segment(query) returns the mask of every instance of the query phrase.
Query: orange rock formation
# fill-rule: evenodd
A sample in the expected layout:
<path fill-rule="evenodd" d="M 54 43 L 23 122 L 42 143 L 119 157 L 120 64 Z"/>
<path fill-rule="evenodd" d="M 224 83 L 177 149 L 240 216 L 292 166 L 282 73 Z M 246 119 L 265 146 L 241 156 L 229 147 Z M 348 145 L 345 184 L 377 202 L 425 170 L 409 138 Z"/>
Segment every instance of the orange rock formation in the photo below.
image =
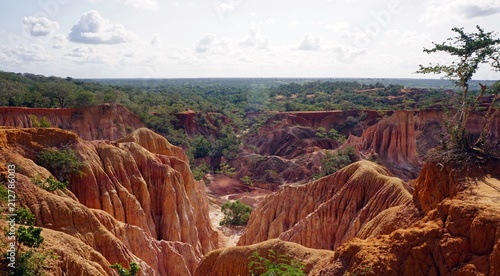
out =
<path fill-rule="evenodd" d="M 403 181 L 392 176 L 387 170 L 369 161 L 360 161 L 349 166 L 332 175 L 303 186 L 288 186 L 281 191 L 267 197 L 258 208 L 252 214 L 246 230 L 240 239 L 237 245 L 247 245 L 275 238 L 298 243 L 307 247 L 323 249 L 334 249 L 349 240 L 357 236 L 364 227 L 368 227 L 371 220 L 375 219 L 382 211 L 392 207 L 410 205 L 412 198 L 407 186 Z M 370 231 L 363 230 L 366 236 L 370 236 Z M 377 229 L 376 234 L 383 233 L 384 230 Z M 393 225 L 395 222 L 390 223 L 386 221 L 387 225 Z M 376 228 L 371 228 L 374 232 Z"/>
<path fill-rule="evenodd" d="M 334 251 L 328 251 L 319 259 L 305 256 L 317 256 L 320 252 L 310 248 L 301 248 L 293 243 L 283 242 L 283 246 L 290 248 L 295 247 L 304 256 L 290 250 L 283 250 L 283 253 L 307 264 L 306 272 L 310 275 L 439 275 L 500 275 L 500 179 L 499 162 L 493 162 L 474 169 L 468 174 L 470 178 L 456 178 L 456 172 L 447 167 L 431 163 L 425 165 L 416 181 L 413 201 L 406 199 L 402 205 L 381 210 L 365 205 L 338 205 L 323 214 L 334 214 L 323 219 L 318 211 L 308 214 L 307 210 L 314 209 L 305 204 L 313 195 L 320 203 L 318 210 L 329 204 L 322 197 L 329 197 L 329 190 L 320 190 L 322 180 L 297 188 L 285 188 L 283 192 L 269 197 L 255 213 L 262 216 L 262 233 L 256 230 L 255 221 L 251 222 L 247 231 L 258 237 L 277 236 L 281 239 L 294 237 L 283 233 L 291 233 L 290 229 L 298 228 L 299 238 L 296 242 L 310 246 L 316 246 L 322 243 L 328 244 L 324 234 L 331 228 L 337 228 L 330 235 L 330 241 L 338 240 L 338 232 L 342 238 L 345 228 L 337 227 L 336 219 L 352 214 L 352 210 L 372 210 L 378 214 L 372 219 L 359 216 L 350 220 L 346 225 L 360 229 L 354 238 L 340 242 Z M 205 257 L 196 271 L 196 275 L 231 275 L 224 272 L 229 271 L 242 275 L 248 275 L 247 260 L 250 253 L 254 251 L 265 252 L 275 246 L 276 240 L 233 248 L 221 249 L 210 253 Z M 395 185 L 388 180 L 386 187 L 374 194 L 366 191 L 366 186 L 359 184 L 354 187 L 358 192 L 331 199 L 339 202 L 348 201 L 356 201 L 350 198 L 365 194 L 375 201 L 377 197 L 392 198 L 381 192 Z M 345 174 L 347 169 L 357 167 L 362 175 L 368 174 L 358 164 L 339 171 L 336 176 Z M 321 229 L 314 229 L 314 224 L 308 222 L 314 215 L 321 224 Z M 251 244 L 251 234 L 240 241 L 241 244 Z M 374 183 L 373 187 L 379 187 L 375 178 L 366 183 Z M 338 190 L 347 190 L 349 185 L 345 185 Z M 214 272 L 210 267 L 216 267 L 219 273 Z M 263 206 L 270 208 L 264 212 Z M 415 208 L 420 208 L 421 216 Z M 306 210 L 304 214 L 296 210 Z M 278 205 L 284 207 L 276 210 Z M 300 235 L 303 231 L 308 233 Z"/>
<path fill-rule="evenodd" d="M 50 122 L 51 126 L 69 130 L 77 133 L 79 137 L 85 140 L 98 140 L 102 139 L 109 140 L 115 140 L 124 136 L 133 130 L 146 126 L 141 121 L 138 116 L 132 113 L 122 106 L 118 104 L 104 104 L 82 108 L 36 108 L 14 107 L 0 107 L 0 125 L 21 128 L 26 128 L 33 127 L 33 119 L 29 116 L 34 116 L 39 120 L 45 117 Z"/>
<path fill-rule="evenodd" d="M 36 225 L 51 230 L 42 232 L 47 238 L 47 246 L 54 249 L 64 264 L 60 264 L 61 273 L 71 274 L 83 268 L 82 275 L 110 275 L 109 264 L 120 263 L 126 267 L 133 261 L 140 265 L 142 275 L 191 275 L 202 255 L 218 246 L 217 233 L 212 229 L 208 215 L 208 204 L 203 185 L 193 179 L 186 158 L 181 149 L 171 145 L 166 139 L 146 129 L 139 129 L 119 141 L 84 141 L 71 132 L 53 128 L 28 128 L 24 129 L 0 128 L 0 145 L 2 172 L 7 162 L 17 164 L 17 191 L 22 205 L 30 209 L 37 218 Z M 45 178 L 51 176 L 48 171 L 34 162 L 36 153 L 47 148 L 59 148 L 63 146 L 74 148 L 84 163 L 81 173 L 70 177 L 70 191 L 57 191 L 50 193 L 32 184 L 30 179 L 37 177 Z M 76 248 L 67 252 L 57 248 L 57 240 L 49 238 L 61 232 L 61 236 Z M 75 256 L 80 248 L 92 248 L 85 260 L 76 261 Z"/>

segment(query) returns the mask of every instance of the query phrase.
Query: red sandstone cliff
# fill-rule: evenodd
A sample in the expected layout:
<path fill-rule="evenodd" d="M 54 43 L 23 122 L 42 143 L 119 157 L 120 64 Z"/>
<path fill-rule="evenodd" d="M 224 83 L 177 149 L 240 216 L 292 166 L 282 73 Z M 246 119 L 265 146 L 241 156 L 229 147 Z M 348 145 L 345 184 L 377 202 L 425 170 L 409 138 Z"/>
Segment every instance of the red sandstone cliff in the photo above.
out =
<path fill-rule="evenodd" d="M 45 117 L 50 122 L 51 126 L 60 128 L 70 130 L 78 134 L 81 139 L 88 140 L 115 140 L 124 136 L 134 130 L 145 126 L 141 121 L 138 116 L 132 113 L 122 106 L 118 104 L 103 104 L 94 106 L 82 108 L 37 108 L 15 107 L 0 107 L 0 126 L 7 126 L 21 128 L 26 128 L 33 127 L 33 122 L 31 116 L 35 116 L 39 120 Z"/>
<path fill-rule="evenodd" d="M 441 275 L 500 275 L 500 180 L 499 161 L 476 167 L 462 178 L 457 178 L 455 173 L 450 168 L 431 163 L 426 164 L 415 182 L 415 190 L 413 200 L 423 213 L 419 219 L 412 202 L 406 202 L 400 207 L 387 208 L 369 223 L 363 226 L 356 237 L 341 244 L 333 251 L 321 252 L 315 249 L 299 247 L 293 243 L 283 242 L 280 248 L 295 248 L 295 250 L 281 249 L 283 253 L 307 264 L 306 271 L 310 275 Z M 267 250 L 276 248 L 276 240 L 233 248 L 222 249 L 209 253 L 203 260 L 196 271 L 196 275 L 231 275 L 224 272 L 229 271 L 234 275 L 248 275 L 248 256 L 257 249 L 263 256 Z M 299 205 L 298 209 L 308 209 L 303 203 L 294 204 L 298 198 L 305 199 L 307 193 L 295 194 L 293 190 L 285 189 L 291 195 L 287 201 L 283 195 L 273 199 L 282 201 L 278 205 L 286 206 L 280 210 L 281 218 L 275 220 L 270 224 L 266 217 L 278 217 L 272 203 L 268 201 L 263 204 L 271 208 L 268 212 L 257 211 L 264 217 L 262 227 L 270 225 L 278 229 L 283 229 L 284 221 L 289 221 L 286 214 L 291 214 L 291 220 L 303 214 L 294 211 L 294 205 Z M 322 222 L 322 228 L 316 233 L 312 227 L 308 229 L 311 239 L 300 240 L 299 243 L 309 243 L 317 237 L 323 238 L 322 232 L 335 225 L 333 219 Z M 338 209 L 331 208 L 329 213 L 338 214 L 350 213 L 350 208 Z M 360 220 L 353 219 L 350 224 L 359 224 Z M 305 186 L 319 186 L 319 181 Z M 322 253 L 321 258 L 307 258 Z M 390 221 L 400 224 L 387 227 Z M 318 201 L 322 201 L 320 194 L 328 194 L 324 192 L 317 195 Z M 336 239 L 336 233 L 331 233 L 331 240 Z M 273 229 L 267 228 L 267 233 L 274 233 Z M 413 219 L 407 220 L 409 215 L 413 215 Z M 383 229 L 373 231 L 376 226 Z M 216 272 L 210 267 L 218 267 Z M 306 216 L 301 220 L 306 220 L 310 216 Z M 339 197 L 338 201 L 347 200 Z M 360 185 L 356 189 L 363 189 Z M 256 236 L 263 236 L 257 232 Z"/>
<path fill-rule="evenodd" d="M 416 182 L 415 200 L 426 212 L 426 216 L 407 229 L 398 229 L 390 234 L 364 240 L 356 239 L 338 248 L 333 256 L 319 262 L 309 275 L 344 275 L 345 271 L 359 273 L 368 267 L 372 271 L 367 275 L 500 275 L 500 207 L 498 203 L 500 198 L 500 173 L 497 162 L 487 170 L 477 169 L 472 178 L 459 180 L 451 176 L 451 171 L 436 164 L 426 164 Z"/>
<path fill-rule="evenodd" d="M 353 146 L 359 151 L 368 155 L 372 153 L 376 153 L 389 169 L 399 176 L 408 179 L 414 178 L 418 173 L 420 165 L 420 161 L 417 153 L 416 134 L 414 116 L 413 112 L 403 111 L 397 111 L 392 116 L 382 119 L 377 124 L 365 129 L 360 137 L 351 134 L 343 146 Z"/>
<path fill-rule="evenodd" d="M 372 162 L 366 161 L 360 161 L 349 166 L 332 175 L 303 186 L 289 186 L 278 192 L 265 198 L 261 204 L 252 214 L 246 229 L 237 245 L 247 245 L 275 238 L 295 242 L 307 247 L 323 249 L 333 249 L 358 235 L 358 233 L 383 211 L 392 207 L 409 205 L 411 201 L 411 194 L 403 181 L 394 177 L 386 170 Z M 385 221 L 390 229 L 396 222 Z M 378 229 L 376 235 L 385 231 Z M 365 231 L 366 236 L 372 235 Z"/>
<path fill-rule="evenodd" d="M 201 183 L 194 181 L 181 149 L 173 146 L 164 138 L 146 129 L 139 129 L 123 139 L 114 142 L 104 141 L 84 141 L 71 132 L 53 128 L 30 128 L 26 129 L 0 128 L 1 167 L 3 172 L 6 163 L 15 163 L 17 168 L 17 191 L 22 205 L 30 209 L 37 218 L 36 225 L 47 229 L 42 234 L 47 238 L 47 246 L 60 256 L 59 275 L 71 274 L 75 271 L 82 271 L 82 275 L 110 275 L 109 265 L 117 262 L 127 267 L 130 262 L 137 262 L 140 266 L 142 275 L 191 275 L 203 253 L 217 248 L 217 236 L 210 223 L 208 216 L 208 204 L 204 188 Z M 71 191 L 50 193 L 32 184 L 30 179 L 36 177 L 47 178 L 51 173 L 33 162 L 36 152 L 49 148 L 57 148 L 62 146 L 74 148 L 84 163 L 82 174 L 70 177 Z M 63 247 L 68 250 L 57 249 L 57 240 L 51 238 L 58 233 L 75 247 Z M 89 258 L 78 262 L 75 256 L 80 248 L 92 249 L 85 255 Z"/>

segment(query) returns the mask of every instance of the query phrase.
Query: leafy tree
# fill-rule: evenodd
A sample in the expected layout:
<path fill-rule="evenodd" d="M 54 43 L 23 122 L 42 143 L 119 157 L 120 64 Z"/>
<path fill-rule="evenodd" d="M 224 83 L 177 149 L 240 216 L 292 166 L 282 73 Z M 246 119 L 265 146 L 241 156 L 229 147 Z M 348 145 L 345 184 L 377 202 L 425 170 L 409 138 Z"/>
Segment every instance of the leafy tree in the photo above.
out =
<path fill-rule="evenodd" d="M 15 212 L 17 220 L 18 223 L 31 226 L 34 225 L 35 221 L 36 221 L 36 217 L 32 214 L 30 210 L 26 208 L 20 207 L 21 208 L 17 208 Z"/>
<path fill-rule="evenodd" d="M 332 174 L 344 167 L 359 160 L 356 154 L 354 148 L 350 147 L 345 148 L 332 153 L 327 152 L 325 157 L 323 158 L 322 163 L 320 177 Z"/>
<path fill-rule="evenodd" d="M 19 226 L 19 227 L 17 231 L 17 239 L 19 243 L 25 245 L 29 247 L 37 247 L 41 245 L 43 243 L 44 239 L 41 235 L 42 228 L 30 226 L 29 227 Z"/>
<path fill-rule="evenodd" d="M 252 186 L 253 188 L 254 184 L 250 176 L 246 175 L 240 179 L 242 183 L 248 186 Z"/>
<path fill-rule="evenodd" d="M 51 178 L 53 177 L 49 177 L 44 181 L 42 181 L 42 180 L 38 178 L 32 179 L 32 183 L 45 190 L 51 192 L 57 190 L 61 190 L 66 189 L 68 185 L 68 181 L 61 182 L 56 179 Z"/>
<path fill-rule="evenodd" d="M 328 133 L 328 137 L 331 139 L 338 141 L 340 143 L 344 143 L 346 139 L 344 135 L 340 134 L 335 128 L 331 128 L 329 132 Z"/>
<path fill-rule="evenodd" d="M 499 63 L 499 51 L 500 39 L 496 38 L 494 32 L 486 32 L 477 25 L 477 33 L 467 33 L 461 28 L 454 28 L 451 30 L 458 35 L 448 39 L 441 43 L 433 43 L 435 47 L 428 49 L 424 49 L 424 53 L 442 53 L 450 55 L 455 59 L 450 63 L 445 65 L 438 64 L 426 66 L 420 65 L 420 69 L 416 72 L 426 74 L 430 73 L 437 74 L 442 74 L 444 78 L 453 81 L 462 91 L 461 104 L 456 115 L 448 125 L 451 138 L 452 147 L 465 152 L 478 152 L 485 153 L 482 147 L 485 142 L 486 133 L 484 133 L 488 125 L 499 110 L 495 107 L 495 103 L 499 90 L 498 82 L 494 85 L 494 89 L 489 91 L 494 95 L 493 101 L 490 105 L 486 114 L 485 124 L 478 140 L 474 144 L 470 139 L 466 126 L 469 115 L 477 109 L 480 98 L 488 91 L 487 86 L 480 83 L 480 93 L 472 102 L 469 98 L 469 83 L 481 64 L 489 63 L 495 71 L 500 70 Z"/>
<path fill-rule="evenodd" d="M 318 127 L 316 130 L 316 136 L 320 138 L 322 138 L 322 139 L 327 137 L 327 132 L 325 128 L 323 127 Z"/>
<path fill-rule="evenodd" d="M 55 106 L 62 108 L 68 107 L 71 103 L 70 101 L 77 89 L 77 88 L 73 83 L 60 80 L 55 80 L 41 85 L 42 95 L 48 97 L 53 102 Z"/>
<path fill-rule="evenodd" d="M 59 180 L 64 182 L 68 179 L 69 175 L 77 173 L 81 173 L 81 167 L 83 166 L 83 162 L 79 158 L 76 153 L 73 149 L 66 148 L 61 150 L 50 149 L 41 151 L 36 154 L 36 163 L 46 168 Z"/>
<path fill-rule="evenodd" d="M 199 136 L 195 138 L 191 144 L 192 149 L 193 147 L 193 152 L 194 158 L 203 158 L 209 156 L 212 150 L 212 146 L 210 142 L 205 138 L 203 136 Z"/>
<path fill-rule="evenodd" d="M 79 91 L 75 93 L 73 97 L 74 104 L 72 105 L 75 107 L 83 107 L 93 105 L 96 103 L 96 98 L 95 93 L 94 93 L 87 91 Z"/>
<path fill-rule="evenodd" d="M 195 179 L 195 180 L 199 181 L 203 179 L 205 175 L 209 173 L 210 169 L 209 165 L 204 161 L 202 161 L 198 166 L 192 169 L 193 176 Z"/>
<path fill-rule="evenodd" d="M 28 116 L 31 120 L 32 124 L 32 126 L 36 128 L 37 127 L 43 127 L 41 128 L 51 127 L 51 125 L 47 118 L 45 116 L 40 119 L 35 115 L 32 114 Z"/>
<path fill-rule="evenodd" d="M 110 266 L 112 268 L 116 270 L 120 276 L 136 276 L 139 270 L 140 269 L 138 264 L 134 262 L 133 262 L 131 263 L 130 264 L 130 269 L 128 270 L 122 267 L 124 266 L 120 265 L 122 264 L 116 263 Z"/>
<path fill-rule="evenodd" d="M 225 161 L 224 161 L 219 165 L 219 169 L 217 170 L 216 171 L 217 174 L 223 174 L 231 177 L 235 175 L 235 169 L 229 164 Z"/>
<path fill-rule="evenodd" d="M 268 252 L 268 256 L 267 258 L 260 255 L 258 251 L 253 252 L 252 256 L 248 257 L 250 261 L 248 265 L 250 275 L 255 276 L 304 276 L 307 274 L 303 272 L 305 266 L 301 263 L 289 258 L 290 257 L 284 254 L 278 254 L 275 250 L 271 249 Z"/>
<path fill-rule="evenodd" d="M 9 194 L 8 190 L 6 186 L 6 182 L 2 179 L 0 179 L 0 202 L 8 202 L 8 194 Z"/>
<path fill-rule="evenodd" d="M 223 204 L 221 210 L 224 214 L 224 218 L 221 220 L 220 225 L 246 225 L 249 219 L 252 210 L 250 206 L 243 203 L 238 200 L 234 201 L 229 201 Z"/>
<path fill-rule="evenodd" d="M 45 273 L 49 268 L 47 265 L 47 258 L 49 257 L 53 259 L 57 258 L 52 251 L 46 252 L 38 252 L 34 250 L 28 250 L 25 252 L 19 253 L 18 257 L 16 261 L 16 266 L 13 272 L 13 276 L 31 276 L 46 275 Z"/>

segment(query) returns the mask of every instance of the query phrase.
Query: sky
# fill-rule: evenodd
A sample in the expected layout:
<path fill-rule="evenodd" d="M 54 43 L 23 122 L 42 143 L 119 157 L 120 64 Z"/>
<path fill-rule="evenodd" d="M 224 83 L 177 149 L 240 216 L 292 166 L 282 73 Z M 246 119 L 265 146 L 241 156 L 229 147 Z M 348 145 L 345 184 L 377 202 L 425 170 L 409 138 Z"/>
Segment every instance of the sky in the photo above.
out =
<path fill-rule="evenodd" d="M 500 0 L 424 0 L 420 1 L 398 0 L 202 0 L 17 0 L 13 1 L 1 0 L 0 5 L 0 70 L 5 71 L 79 78 L 186 78 L 231 77 L 384 78 L 436 78 L 436 76 L 415 74 L 419 64 L 427 65 L 431 62 L 449 62 L 450 58 L 442 54 L 425 54 L 422 50 L 455 35 L 452 27 L 463 27 L 466 32 L 474 32 L 477 24 L 487 31 L 500 32 Z M 485 67 L 477 73 L 475 79 L 500 79 L 500 75 Z"/>

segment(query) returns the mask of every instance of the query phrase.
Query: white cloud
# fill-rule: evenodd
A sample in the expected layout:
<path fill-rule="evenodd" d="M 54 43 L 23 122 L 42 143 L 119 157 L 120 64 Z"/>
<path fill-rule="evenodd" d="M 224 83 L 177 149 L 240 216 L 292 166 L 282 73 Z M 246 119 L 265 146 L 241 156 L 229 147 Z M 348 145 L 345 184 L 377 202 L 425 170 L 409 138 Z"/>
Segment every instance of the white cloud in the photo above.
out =
<path fill-rule="evenodd" d="M 269 47 L 269 41 L 267 38 L 263 38 L 261 37 L 258 29 L 257 28 L 253 28 L 249 31 L 250 33 L 244 40 L 240 41 L 239 45 L 246 47 L 258 49 L 268 49 Z"/>
<path fill-rule="evenodd" d="M 72 49 L 69 53 L 65 54 L 65 56 L 70 58 L 77 62 L 78 63 L 88 63 L 101 64 L 106 63 L 105 61 L 105 57 L 97 50 L 95 46 L 84 46 L 80 47 L 77 47 Z"/>
<path fill-rule="evenodd" d="M 300 43 L 298 49 L 300 50 L 315 51 L 320 50 L 321 46 L 321 38 L 319 37 L 312 36 L 308 34 L 309 35 L 306 35 Z"/>
<path fill-rule="evenodd" d="M 94 44 L 115 44 L 129 42 L 133 40 L 134 35 L 126 30 L 122 24 L 111 24 L 108 20 L 104 18 L 94 9 L 83 14 L 79 21 L 73 26 L 71 31 L 69 34 L 69 40 L 77 43 Z"/>
<path fill-rule="evenodd" d="M 159 35 L 160 34 L 155 33 L 153 36 L 153 37 L 150 43 L 152 45 L 161 45 L 162 43 L 161 39 Z"/>
<path fill-rule="evenodd" d="M 359 56 L 367 54 L 366 50 L 348 47 L 340 45 L 333 48 L 333 51 L 338 60 L 342 62 L 351 62 L 353 61 Z"/>
<path fill-rule="evenodd" d="M 62 34 L 57 34 L 52 37 L 52 40 L 54 43 L 52 47 L 53 48 L 57 49 L 61 49 L 64 48 L 65 44 L 67 40 L 66 36 Z"/>
<path fill-rule="evenodd" d="M 49 60 L 49 54 L 44 47 L 38 44 L 22 44 L 12 47 L 5 47 L 1 52 L 6 52 L 9 57 L 11 61 L 15 61 L 17 63 L 29 62 L 38 61 L 45 61 Z"/>
<path fill-rule="evenodd" d="M 42 17 L 37 17 L 30 16 L 26 17 L 23 17 L 22 20 L 23 27 L 30 35 L 35 36 L 45 36 L 49 35 L 54 32 L 59 28 L 59 24 L 57 22 L 49 20 L 48 18 Z"/>
<path fill-rule="evenodd" d="M 332 30 L 337 33 L 342 34 L 350 31 L 351 29 L 351 27 L 349 23 L 345 22 L 338 22 L 334 24 L 329 24 L 324 27 L 327 28 L 325 29 Z"/>
<path fill-rule="evenodd" d="M 157 1 L 155 0 L 125 0 L 125 5 L 130 6 L 136 8 L 146 9 L 151 10 L 157 10 L 159 9 L 159 5 Z"/>
<path fill-rule="evenodd" d="M 287 25 L 291 28 L 296 28 L 300 26 L 301 24 L 298 20 L 294 20 L 292 21 Z"/>
<path fill-rule="evenodd" d="M 425 14 L 420 19 L 420 21 L 432 25 L 449 21 L 456 18 L 469 19 L 480 17 L 484 17 L 499 13 L 500 13 L 500 2 L 493 0 L 477 0 L 472 2 L 468 0 L 429 0 L 424 3 L 426 10 Z"/>
<path fill-rule="evenodd" d="M 212 34 L 205 34 L 196 44 L 195 49 L 197 53 L 204 53 L 219 54 L 226 53 L 230 52 L 231 49 L 229 40 L 224 38 L 223 39 L 219 39 L 216 35 Z"/>
<path fill-rule="evenodd" d="M 221 19 L 224 18 L 225 14 L 229 12 L 232 12 L 236 7 L 238 5 L 243 1 L 240 0 L 215 0 L 213 3 L 214 8 L 217 14 Z"/>
<path fill-rule="evenodd" d="M 396 31 L 392 31 L 385 34 L 388 36 L 398 37 L 398 45 L 425 45 L 430 44 L 431 41 L 428 35 L 424 33 L 418 33 L 414 31 L 406 31 L 402 34 L 400 34 Z"/>

